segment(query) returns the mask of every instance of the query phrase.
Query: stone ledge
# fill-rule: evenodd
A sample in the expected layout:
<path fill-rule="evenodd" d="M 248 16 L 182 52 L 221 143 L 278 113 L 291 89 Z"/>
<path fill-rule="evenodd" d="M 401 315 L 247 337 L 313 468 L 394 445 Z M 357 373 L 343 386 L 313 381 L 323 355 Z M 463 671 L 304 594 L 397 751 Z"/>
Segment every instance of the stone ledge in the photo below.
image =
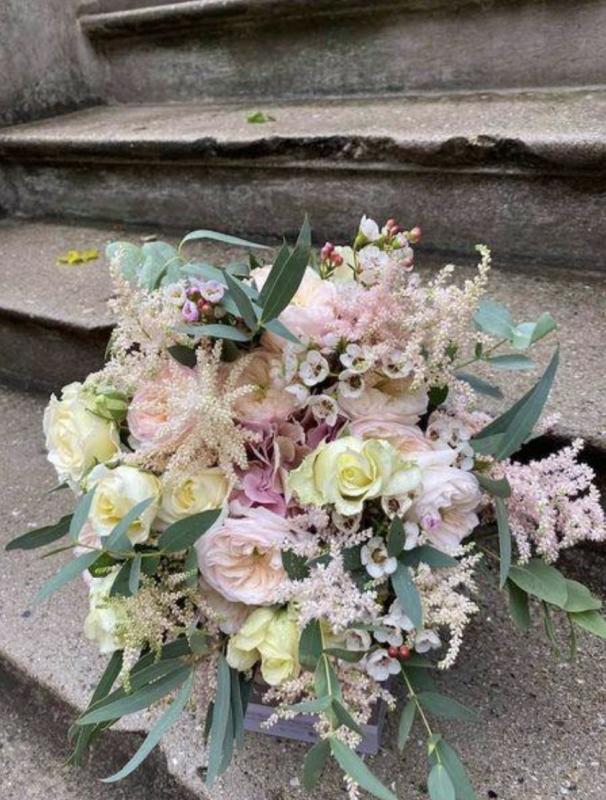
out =
<path fill-rule="evenodd" d="M 370 99 L 303 101 L 265 104 L 262 110 L 274 119 L 263 124 L 247 123 L 250 106 L 189 104 L 99 107 L 42 121 L 0 129 L 0 153 L 9 161 L 84 161 L 126 163 L 246 164 L 291 169 L 308 164 L 333 169 L 385 166 L 391 170 L 502 171 L 507 174 L 543 174 L 603 176 L 606 170 L 606 138 L 602 121 L 606 114 L 606 91 L 564 90 L 549 92 L 519 92 L 431 94 Z"/>

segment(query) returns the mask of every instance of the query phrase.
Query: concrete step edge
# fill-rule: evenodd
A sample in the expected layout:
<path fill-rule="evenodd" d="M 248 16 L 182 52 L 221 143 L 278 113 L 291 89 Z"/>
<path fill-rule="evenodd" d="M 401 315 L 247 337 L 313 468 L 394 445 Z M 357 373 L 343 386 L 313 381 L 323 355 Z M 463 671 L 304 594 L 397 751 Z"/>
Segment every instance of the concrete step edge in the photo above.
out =
<path fill-rule="evenodd" d="M 293 170 L 298 165 L 338 169 L 374 167 L 388 165 L 390 169 L 580 175 L 606 172 L 606 135 L 603 128 L 606 89 L 561 92 L 477 93 L 448 95 L 396 96 L 348 100 L 323 100 L 269 104 L 263 109 L 270 118 L 265 124 L 248 123 L 250 109 L 237 104 L 212 105 L 200 104 L 102 106 L 40 121 L 0 129 L 0 154 L 8 161 L 72 161 L 167 164 L 176 163 L 268 166 Z"/>

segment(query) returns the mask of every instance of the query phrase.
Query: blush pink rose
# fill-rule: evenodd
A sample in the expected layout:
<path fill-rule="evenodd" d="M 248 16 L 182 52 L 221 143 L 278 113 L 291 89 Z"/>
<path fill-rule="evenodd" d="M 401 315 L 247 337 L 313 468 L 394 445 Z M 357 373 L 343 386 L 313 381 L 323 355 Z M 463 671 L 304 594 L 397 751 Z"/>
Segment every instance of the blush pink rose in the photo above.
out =
<path fill-rule="evenodd" d="M 336 286 L 329 280 L 322 279 L 317 272 L 308 266 L 299 287 L 289 304 L 279 316 L 280 321 L 295 335 L 305 340 L 312 339 L 317 342 L 321 342 L 324 336 L 329 333 L 335 314 L 335 304 L 337 296 Z M 268 277 L 271 267 L 256 268 L 251 274 L 259 291 Z M 270 347 L 282 350 L 286 344 L 286 340 L 271 333 L 265 333 L 263 339 L 267 338 Z"/>
<path fill-rule="evenodd" d="M 171 407 L 172 400 L 183 387 L 183 382 L 187 384 L 195 380 L 192 370 L 177 363 L 169 362 L 155 378 L 144 383 L 136 392 L 131 402 L 127 415 L 127 423 L 130 431 L 137 441 L 143 444 L 160 444 L 166 437 L 175 435 L 175 431 L 168 432 L 167 427 L 172 418 Z"/>
<path fill-rule="evenodd" d="M 461 542 L 478 524 L 477 510 L 481 500 L 481 492 L 477 479 L 469 472 L 439 463 L 441 453 L 445 461 L 448 451 L 434 451 L 434 465 L 423 468 L 421 486 L 416 499 L 407 515 L 407 519 L 417 522 L 431 542 L 438 548 L 449 553 L 457 549 Z"/>
<path fill-rule="evenodd" d="M 281 363 L 279 358 L 265 350 L 261 349 L 252 354 L 238 381 L 239 386 L 250 385 L 255 388 L 237 400 L 234 405 L 235 413 L 238 420 L 244 423 L 265 427 L 283 421 L 297 409 L 298 402 L 294 395 L 280 386 L 279 373 Z"/>
<path fill-rule="evenodd" d="M 415 454 L 431 450 L 431 446 L 418 426 L 393 421 L 377 419 L 376 417 L 362 417 L 352 421 L 349 426 L 351 434 L 361 438 L 373 438 L 386 440 L 400 452 L 404 454 Z"/>
<path fill-rule="evenodd" d="M 364 377 L 367 384 L 360 395 L 356 397 L 347 397 L 340 391 L 339 396 L 339 405 L 341 409 L 351 420 L 364 419 L 372 419 L 385 422 L 395 422 L 405 425 L 415 425 L 419 420 L 420 416 L 426 412 L 428 401 L 426 392 L 422 390 L 410 391 L 410 380 L 401 378 L 394 379 L 375 374 Z"/>
<path fill-rule="evenodd" d="M 227 517 L 222 525 L 210 530 L 198 540 L 196 546 L 200 571 L 207 584 L 229 601 L 249 605 L 272 605 L 275 590 L 286 577 L 281 555 L 282 545 L 290 535 L 290 528 L 286 519 L 264 508 L 259 507 L 250 509 L 240 518 Z"/>

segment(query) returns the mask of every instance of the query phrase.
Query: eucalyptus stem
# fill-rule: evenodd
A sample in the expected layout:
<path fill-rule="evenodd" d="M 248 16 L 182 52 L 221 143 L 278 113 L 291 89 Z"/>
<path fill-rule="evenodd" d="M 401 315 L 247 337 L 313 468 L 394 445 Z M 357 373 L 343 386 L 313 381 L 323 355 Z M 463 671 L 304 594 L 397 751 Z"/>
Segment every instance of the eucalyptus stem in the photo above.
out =
<path fill-rule="evenodd" d="M 475 356 L 472 358 L 459 364 L 453 366 L 453 369 L 458 370 L 477 362 L 485 361 L 487 356 L 491 355 L 492 353 L 504 344 L 508 343 L 509 339 L 503 339 L 498 342 L 483 352 L 481 356 Z"/>
<path fill-rule="evenodd" d="M 433 739 L 434 735 L 433 731 L 412 684 L 405 671 L 405 669 L 402 669 L 402 675 L 407 687 L 410 699 L 414 702 L 420 717 L 430 738 Z M 437 761 L 442 765 L 442 759 L 438 749 L 435 750 Z"/>

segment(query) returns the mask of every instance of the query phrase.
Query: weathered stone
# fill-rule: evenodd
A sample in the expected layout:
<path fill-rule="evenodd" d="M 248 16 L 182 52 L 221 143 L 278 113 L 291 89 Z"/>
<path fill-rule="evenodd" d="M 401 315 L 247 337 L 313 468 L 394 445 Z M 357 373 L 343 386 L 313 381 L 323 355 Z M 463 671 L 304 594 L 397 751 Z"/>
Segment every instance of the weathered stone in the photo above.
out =
<path fill-rule="evenodd" d="M 128 10 L 81 17 L 81 23 L 108 64 L 107 98 L 117 102 L 214 101 L 232 100 L 270 102 L 278 98 L 342 96 L 408 92 L 602 85 L 606 61 L 602 33 L 606 20 L 606 5 L 595 0 L 536 2 L 529 0 L 494 2 L 449 2 L 445 0 L 391 0 L 371 3 L 343 0 L 201 0 L 131 8 L 132 2 L 119 6 Z"/>
<path fill-rule="evenodd" d="M 407 98 L 341 102 L 323 101 L 263 107 L 275 120 L 262 125 L 248 123 L 245 107 L 190 105 L 101 108 L 0 131 L 0 155 L 4 156 L 5 179 L 10 189 L 0 195 L 0 204 L 29 216 L 55 215 L 224 230 L 235 225 L 243 232 L 262 237 L 296 233 L 306 210 L 310 210 L 317 238 L 338 238 L 350 233 L 351 220 L 366 212 L 381 218 L 396 212 L 408 223 L 420 223 L 428 233 L 425 244 L 443 252 L 460 252 L 463 243 L 481 241 L 490 234 L 497 258 L 569 265 L 573 229 L 575 258 L 586 267 L 603 268 L 600 214 L 606 192 L 606 148 L 602 126 L 606 95 L 598 91 Z"/>

